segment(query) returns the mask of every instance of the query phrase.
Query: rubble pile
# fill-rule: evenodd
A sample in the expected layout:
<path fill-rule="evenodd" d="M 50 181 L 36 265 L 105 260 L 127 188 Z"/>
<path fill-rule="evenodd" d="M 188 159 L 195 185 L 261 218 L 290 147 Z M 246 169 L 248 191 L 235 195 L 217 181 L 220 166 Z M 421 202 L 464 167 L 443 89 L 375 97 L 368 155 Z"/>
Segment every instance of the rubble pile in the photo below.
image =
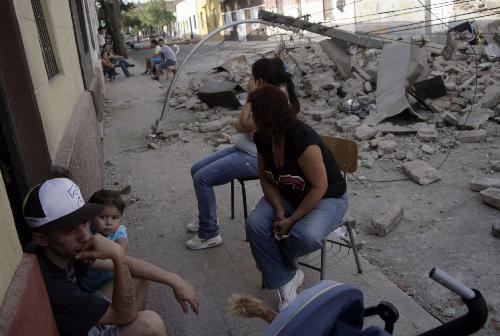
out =
<path fill-rule="evenodd" d="M 398 166 L 408 178 L 420 184 L 432 183 L 442 179 L 430 162 L 435 155 L 445 153 L 457 146 L 485 141 L 493 144 L 500 135 L 500 57 L 486 53 L 484 45 L 469 45 L 468 34 L 453 32 L 448 41 L 454 48 L 424 41 L 398 42 L 387 44 L 380 50 L 345 45 L 333 39 L 297 47 L 288 47 L 282 56 L 296 82 L 296 90 L 301 102 L 301 118 L 323 134 L 353 139 L 358 142 L 360 165 L 370 169 L 380 160 L 394 160 L 403 161 Z M 245 88 L 250 74 L 251 64 L 261 56 L 272 57 L 274 53 L 257 51 L 251 54 L 234 55 L 204 77 L 192 77 L 187 89 L 175 93 L 169 102 L 170 108 L 191 110 L 194 114 L 195 122 L 181 126 L 186 130 L 206 134 L 207 141 L 216 147 L 231 142 L 231 136 L 235 131 L 232 125 L 240 113 L 238 109 L 223 107 L 201 99 L 200 90 L 208 82 L 222 82 L 230 84 L 234 87 Z M 246 101 L 246 92 L 235 90 L 230 94 L 242 104 Z M 491 39 L 496 39 L 498 35 L 488 34 Z M 407 163 L 417 160 L 413 165 Z"/>

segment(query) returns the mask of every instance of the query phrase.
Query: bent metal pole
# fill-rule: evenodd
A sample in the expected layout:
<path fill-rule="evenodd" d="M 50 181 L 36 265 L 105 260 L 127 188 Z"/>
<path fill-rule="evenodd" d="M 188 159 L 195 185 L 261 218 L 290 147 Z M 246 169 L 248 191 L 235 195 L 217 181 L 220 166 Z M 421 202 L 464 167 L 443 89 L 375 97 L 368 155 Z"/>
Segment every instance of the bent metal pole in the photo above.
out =
<path fill-rule="evenodd" d="M 256 23 L 263 24 L 269 26 L 274 26 L 277 24 L 255 19 L 244 20 L 236 21 L 221 27 L 213 31 L 204 38 L 198 42 L 196 46 L 192 49 L 183 61 L 179 68 L 176 72 L 173 78 L 168 87 L 162 110 L 161 116 L 156 121 L 152 128 L 154 134 L 158 131 L 158 125 L 162 122 L 165 115 L 167 105 L 172 93 L 173 88 L 184 66 L 189 60 L 192 55 L 207 41 L 215 35 L 224 30 L 228 28 L 242 24 L 251 23 Z"/>

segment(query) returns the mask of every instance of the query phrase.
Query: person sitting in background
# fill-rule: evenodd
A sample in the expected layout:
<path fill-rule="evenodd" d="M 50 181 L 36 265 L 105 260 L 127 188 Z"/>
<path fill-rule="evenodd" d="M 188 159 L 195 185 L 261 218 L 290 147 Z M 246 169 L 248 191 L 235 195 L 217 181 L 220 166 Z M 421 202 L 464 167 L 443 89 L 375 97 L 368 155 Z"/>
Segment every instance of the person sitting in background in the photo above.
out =
<path fill-rule="evenodd" d="M 145 57 L 146 65 L 146 69 L 144 73 L 143 72 L 144 75 L 151 74 L 153 73 L 153 69 L 155 65 L 161 63 L 162 59 L 161 58 L 161 48 L 159 45 L 158 41 L 155 39 L 151 39 L 150 42 L 151 48 L 155 48 L 154 49 L 153 55 Z"/>
<path fill-rule="evenodd" d="M 109 54 L 105 51 L 101 51 L 101 63 L 103 70 L 104 74 L 109 78 L 107 79 L 111 81 L 115 79 L 116 73 L 114 66 L 110 61 L 108 55 Z"/>
<path fill-rule="evenodd" d="M 257 148 L 260 183 L 264 195 L 247 218 L 246 229 L 252 253 L 262 275 L 265 286 L 270 289 L 278 289 L 279 309 L 283 309 L 296 297 L 298 288 L 302 283 L 304 275 L 298 268 L 297 258 L 303 256 L 321 248 L 325 239 L 335 228 L 344 216 L 348 205 L 345 181 L 331 152 L 318 133 L 306 124 L 298 120 L 285 95 L 279 88 L 272 86 L 264 86 L 251 92 L 248 99 L 257 130 L 253 137 Z"/>
<path fill-rule="evenodd" d="M 167 73 L 167 80 L 168 78 L 168 72 L 171 71 L 175 75 L 176 69 L 175 71 L 175 67 L 177 60 L 176 53 L 167 45 L 163 39 L 159 39 L 159 45 L 161 49 L 161 55 L 162 61 L 158 65 L 158 70 L 154 65 L 153 70 L 153 75 L 152 79 L 159 80 L 159 75 L 163 73 L 166 69 Z M 173 70 L 169 70 L 173 67 Z"/>
<path fill-rule="evenodd" d="M 111 45 L 105 43 L 104 48 L 104 52 L 106 52 L 109 60 L 113 65 L 114 66 L 119 66 L 122 70 L 126 77 L 128 77 L 135 76 L 129 72 L 128 69 L 129 67 L 133 67 L 136 65 L 130 63 L 122 56 L 113 54 L 112 50 L 111 49 Z"/>

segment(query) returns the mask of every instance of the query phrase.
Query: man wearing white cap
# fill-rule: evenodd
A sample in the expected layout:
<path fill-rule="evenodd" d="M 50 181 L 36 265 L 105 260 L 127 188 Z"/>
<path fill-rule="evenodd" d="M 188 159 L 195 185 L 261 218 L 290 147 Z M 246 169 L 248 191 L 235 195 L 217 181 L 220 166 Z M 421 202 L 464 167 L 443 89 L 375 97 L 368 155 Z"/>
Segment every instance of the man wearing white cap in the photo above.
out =
<path fill-rule="evenodd" d="M 193 287 L 176 274 L 170 273 L 142 260 L 126 256 L 124 250 L 116 243 L 98 234 L 90 237 L 88 223 L 92 218 L 100 214 L 103 209 L 100 204 L 85 203 L 77 185 L 67 178 L 56 178 L 45 182 L 30 190 L 24 201 L 23 210 L 25 219 L 32 231 L 33 239 L 37 246 L 31 251 L 37 255 L 47 289 L 53 312 L 61 335 L 91 336 L 166 335 L 166 331 L 163 321 L 156 312 L 143 310 L 148 289 L 147 280 L 163 283 L 171 287 L 177 300 L 187 314 L 189 304 L 196 314 L 199 306 Z M 112 268 L 114 272 L 112 300 L 99 293 L 87 293 L 80 289 L 78 281 L 92 263 L 92 267 Z M 142 279 L 139 286 L 134 290 L 134 278 Z"/>

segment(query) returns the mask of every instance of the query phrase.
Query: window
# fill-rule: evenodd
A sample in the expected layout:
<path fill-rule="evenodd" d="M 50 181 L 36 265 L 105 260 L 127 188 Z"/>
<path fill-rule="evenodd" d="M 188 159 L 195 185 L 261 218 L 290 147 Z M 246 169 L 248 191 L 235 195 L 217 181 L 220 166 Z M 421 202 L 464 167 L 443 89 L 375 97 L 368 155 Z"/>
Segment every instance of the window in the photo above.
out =
<path fill-rule="evenodd" d="M 194 29 L 197 29 L 197 26 L 196 17 L 197 16 L 193 15 L 194 27 Z"/>
<path fill-rule="evenodd" d="M 38 32 L 38 35 L 42 51 L 44 62 L 48 77 L 49 80 L 59 73 L 59 71 L 50 39 L 40 0 L 31 0 L 33 10 Z"/>
<path fill-rule="evenodd" d="M 201 28 L 204 28 L 204 23 L 203 12 L 200 12 L 200 24 Z"/>

